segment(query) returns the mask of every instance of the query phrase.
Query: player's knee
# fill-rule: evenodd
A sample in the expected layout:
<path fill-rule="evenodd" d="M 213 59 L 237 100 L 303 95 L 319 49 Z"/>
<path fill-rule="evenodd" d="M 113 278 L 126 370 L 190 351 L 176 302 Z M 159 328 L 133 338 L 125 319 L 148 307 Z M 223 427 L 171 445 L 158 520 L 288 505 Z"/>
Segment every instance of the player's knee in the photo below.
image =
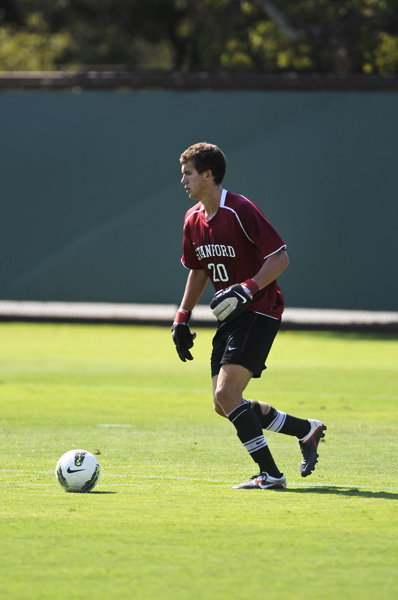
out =
<path fill-rule="evenodd" d="M 237 406 L 237 400 L 241 399 L 241 396 L 236 394 L 235 390 L 226 385 L 222 385 L 217 387 L 214 394 L 215 398 L 215 406 L 217 406 L 220 411 L 218 414 L 226 415 Z M 217 408 L 215 412 L 218 412 Z"/>
<path fill-rule="evenodd" d="M 217 402 L 216 397 L 214 394 L 213 401 L 213 407 L 216 413 L 221 416 L 224 417 L 226 417 L 226 415 L 221 405 Z"/>
<path fill-rule="evenodd" d="M 262 402 L 260 403 L 261 409 L 261 411 L 264 416 L 268 414 L 270 411 L 272 407 L 268 403 L 264 402 Z"/>
<path fill-rule="evenodd" d="M 220 410 L 223 411 L 223 401 L 225 401 L 225 394 L 222 390 L 224 389 L 217 387 L 214 393 L 214 406 L 217 413 L 219 409 Z"/>
<path fill-rule="evenodd" d="M 216 413 L 222 417 L 226 417 L 225 411 L 224 410 L 222 406 L 218 403 L 216 398 L 216 394 L 214 394 L 213 399 L 213 407 Z"/>
<path fill-rule="evenodd" d="M 261 402 L 250 399 L 248 400 L 251 404 L 254 411 L 260 419 L 268 414 L 272 408 L 269 404 L 265 402 Z"/>

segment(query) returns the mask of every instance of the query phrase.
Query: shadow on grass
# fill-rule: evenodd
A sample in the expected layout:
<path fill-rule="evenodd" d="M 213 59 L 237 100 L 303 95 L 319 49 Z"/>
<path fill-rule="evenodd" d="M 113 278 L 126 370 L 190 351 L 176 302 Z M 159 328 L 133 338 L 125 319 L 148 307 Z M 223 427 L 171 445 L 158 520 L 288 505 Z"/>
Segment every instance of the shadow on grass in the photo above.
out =
<path fill-rule="evenodd" d="M 92 491 L 91 490 L 90 495 L 94 495 L 109 494 L 115 494 L 118 492 L 112 491 Z"/>
<path fill-rule="evenodd" d="M 398 493 L 393 493 L 381 491 L 379 492 L 374 492 L 366 490 L 360 490 L 357 488 L 348 488 L 336 486 L 318 486 L 320 487 L 297 488 L 289 488 L 282 491 L 290 493 L 300 493 L 323 494 L 341 495 L 364 498 L 398 500 Z"/>

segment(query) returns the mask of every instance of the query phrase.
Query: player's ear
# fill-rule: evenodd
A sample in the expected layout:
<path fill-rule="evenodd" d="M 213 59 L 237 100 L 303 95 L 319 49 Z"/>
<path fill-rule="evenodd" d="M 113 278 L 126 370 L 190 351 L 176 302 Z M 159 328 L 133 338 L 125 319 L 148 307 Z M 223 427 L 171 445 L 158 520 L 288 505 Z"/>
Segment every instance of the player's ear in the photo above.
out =
<path fill-rule="evenodd" d="M 210 180 L 208 179 L 213 179 L 213 174 L 211 170 L 210 169 L 205 172 L 205 179 Z"/>

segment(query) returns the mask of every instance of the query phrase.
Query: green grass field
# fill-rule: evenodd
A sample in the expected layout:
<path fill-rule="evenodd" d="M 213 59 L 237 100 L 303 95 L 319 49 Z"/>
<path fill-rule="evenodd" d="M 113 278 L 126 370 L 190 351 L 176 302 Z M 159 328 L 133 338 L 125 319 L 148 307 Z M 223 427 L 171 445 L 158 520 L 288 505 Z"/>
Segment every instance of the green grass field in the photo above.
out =
<path fill-rule="evenodd" d="M 179 362 L 168 328 L 4 323 L 0 325 L 0 597 L 8 600 L 119 599 L 156 600 L 331 599 L 390 599 L 398 596 L 397 367 L 398 341 L 391 337 L 333 333 L 280 332 L 262 379 L 251 382 L 246 396 L 265 401 L 295 416 L 323 419 L 328 428 L 316 472 L 304 480 L 299 475 L 301 456 L 297 439 L 269 432 L 265 435 L 277 462 L 289 482 L 287 491 L 234 490 L 230 487 L 256 473 L 255 466 L 238 441 L 233 426 L 213 413 L 208 363 L 212 330 L 199 329 L 192 364 Z M 68 494 L 61 489 L 53 474 L 58 457 L 74 447 L 98 453 L 102 471 L 100 482 L 91 494 Z"/>

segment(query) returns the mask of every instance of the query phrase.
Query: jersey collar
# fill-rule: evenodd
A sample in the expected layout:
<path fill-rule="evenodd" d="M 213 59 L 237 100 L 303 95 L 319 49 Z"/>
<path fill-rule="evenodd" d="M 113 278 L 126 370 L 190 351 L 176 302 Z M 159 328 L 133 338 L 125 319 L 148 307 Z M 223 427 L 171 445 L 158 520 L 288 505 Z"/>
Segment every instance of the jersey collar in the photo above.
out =
<path fill-rule="evenodd" d="M 227 193 L 228 193 L 226 189 L 222 189 L 222 191 L 220 201 L 220 207 L 224 207 L 225 205 L 226 197 Z M 201 202 L 201 211 L 204 211 L 205 209 L 204 205 Z"/>

